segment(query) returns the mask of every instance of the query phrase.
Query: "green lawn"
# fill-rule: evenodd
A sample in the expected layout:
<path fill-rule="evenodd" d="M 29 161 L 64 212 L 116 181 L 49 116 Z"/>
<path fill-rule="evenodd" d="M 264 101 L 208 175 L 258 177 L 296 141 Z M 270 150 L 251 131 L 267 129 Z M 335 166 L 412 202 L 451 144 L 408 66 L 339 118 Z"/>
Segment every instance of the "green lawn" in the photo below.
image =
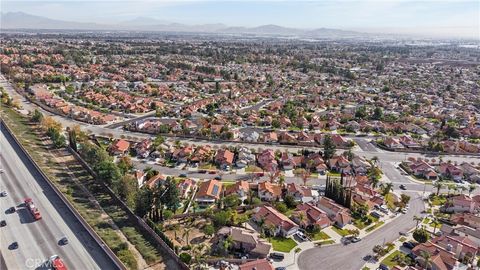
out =
<path fill-rule="evenodd" d="M 370 215 L 369 214 L 368 219 L 372 221 L 370 224 L 367 224 L 359 218 L 353 220 L 353 224 L 359 229 L 363 229 L 365 228 L 374 222 L 379 221 L 377 220 L 379 219 L 374 217 Z"/>
<path fill-rule="evenodd" d="M 381 263 L 386 265 L 390 268 L 392 268 L 398 264 L 396 261 L 393 261 L 394 257 L 401 253 L 401 252 L 402 251 L 396 250 L 384 259 Z"/>
<path fill-rule="evenodd" d="M 362 270 L 370 270 L 370 268 L 365 266 L 365 267 L 362 268 Z"/>
<path fill-rule="evenodd" d="M 423 220 L 423 224 L 429 224 L 430 223 L 430 219 L 428 218 L 426 218 Z"/>
<path fill-rule="evenodd" d="M 319 232 L 313 235 L 312 240 L 316 241 L 317 240 L 325 240 L 330 239 L 330 236 L 324 232 L 322 231 Z"/>
<path fill-rule="evenodd" d="M 276 251 L 283 252 L 287 253 L 291 251 L 297 244 L 293 239 L 289 238 L 273 237 L 275 238 L 269 238 L 269 242 L 273 243 L 272 244 L 273 249 Z"/>
<path fill-rule="evenodd" d="M 405 242 L 407 239 L 407 238 L 403 236 L 399 238 L 400 243 L 401 242 Z"/>
<path fill-rule="evenodd" d="M 446 198 L 442 196 L 438 196 L 434 195 L 430 197 L 430 201 L 432 205 L 436 206 L 440 206 L 445 204 L 446 202 Z"/>
<path fill-rule="evenodd" d="M 338 177 L 342 176 L 341 175 L 340 173 L 333 172 L 329 172 L 328 171 L 327 176 Z"/>
<path fill-rule="evenodd" d="M 329 239 L 331 240 L 327 240 L 321 241 L 315 244 L 320 245 L 325 245 L 334 244 L 335 242 L 336 241 Z"/>
<path fill-rule="evenodd" d="M 347 230 L 338 228 L 334 226 L 330 227 L 338 234 L 342 236 L 345 236 L 350 235 L 349 231 Z"/>
<path fill-rule="evenodd" d="M 371 226 L 367 228 L 366 227 L 366 232 L 369 232 L 383 225 L 384 223 L 384 221 L 379 221 L 381 222 L 378 222 Z"/>

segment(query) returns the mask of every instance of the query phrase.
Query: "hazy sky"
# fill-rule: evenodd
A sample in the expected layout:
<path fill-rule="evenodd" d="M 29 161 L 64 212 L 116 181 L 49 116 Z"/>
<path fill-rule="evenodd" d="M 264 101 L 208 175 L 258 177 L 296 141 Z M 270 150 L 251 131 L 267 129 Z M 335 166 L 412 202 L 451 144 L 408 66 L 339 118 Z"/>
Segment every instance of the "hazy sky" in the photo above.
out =
<path fill-rule="evenodd" d="M 296 1 L 260 0 L 253 1 L 247 0 L 228 1 L 212 0 L 180 1 L 157 0 L 123 1 L 94 1 L 90 0 L 78 1 L 65 0 L 49 1 L 31 1 L 1 0 L 1 8 L 2 12 L 15 11 L 21 11 L 32 14 L 56 19 L 89 22 L 113 23 L 141 16 L 172 22 L 191 24 L 220 23 L 233 26 L 256 26 L 266 24 L 275 24 L 288 27 L 307 28 L 317 28 L 322 27 L 348 29 L 377 32 L 416 33 L 420 34 L 468 36 L 480 37 L 480 1 L 418 1 L 400 0 L 354 1 L 348 0 L 326 1 Z"/>

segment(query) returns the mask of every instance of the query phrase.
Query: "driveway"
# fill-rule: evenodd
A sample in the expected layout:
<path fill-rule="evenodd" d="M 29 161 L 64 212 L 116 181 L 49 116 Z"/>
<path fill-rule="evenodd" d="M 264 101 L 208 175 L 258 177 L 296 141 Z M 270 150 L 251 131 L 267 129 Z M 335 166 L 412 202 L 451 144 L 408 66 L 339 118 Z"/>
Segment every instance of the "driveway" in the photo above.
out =
<path fill-rule="evenodd" d="M 298 268 L 304 270 L 331 269 L 361 269 L 365 262 L 362 257 L 373 253 L 372 249 L 375 245 L 393 241 L 399 237 L 399 231 L 407 231 L 411 229 L 416 225 L 413 219 L 413 215 L 419 215 L 425 209 L 424 204 L 419 193 L 407 193 L 412 197 L 409 210 L 407 213 L 386 224 L 362 239 L 362 241 L 345 246 L 339 244 L 325 247 L 309 249 L 301 253 L 298 257 Z"/>

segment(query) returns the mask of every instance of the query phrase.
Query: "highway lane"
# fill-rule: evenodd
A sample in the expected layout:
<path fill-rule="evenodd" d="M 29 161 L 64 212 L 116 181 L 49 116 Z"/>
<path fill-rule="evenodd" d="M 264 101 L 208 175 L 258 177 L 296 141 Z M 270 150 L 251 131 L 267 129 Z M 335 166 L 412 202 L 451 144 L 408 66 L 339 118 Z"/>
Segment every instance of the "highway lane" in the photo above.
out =
<path fill-rule="evenodd" d="M 413 219 L 413 215 L 420 215 L 424 208 L 424 204 L 418 193 L 408 193 L 412 198 L 410 203 L 410 207 L 406 214 L 403 214 L 365 237 L 360 242 L 347 245 L 347 246 L 340 244 L 324 247 L 308 249 L 301 253 L 298 258 L 298 265 L 299 269 L 304 270 L 333 269 L 360 269 L 366 263 L 363 259 L 366 255 L 374 253 L 371 251 L 375 245 L 393 241 L 399 237 L 399 231 L 408 231 L 416 225 Z"/>
<path fill-rule="evenodd" d="M 1 175 L 0 190 L 6 190 L 9 196 L 0 198 L 1 218 L 6 220 L 8 226 L 0 228 L 1 233 L 0 240 L 0 252 L 8 269 L 47 269 L 46 262 L 50 256 L 55 254 L 59 255 L 70 269 L 115 269 L 110 259 L 96 243 L 46 183 L 41 179 L 39 174 L 30 163 L 26 162 L 26 158 L 12 142 L 6 131 L 2 130 L 0 137 L 0 165 L 5 171 Z M 22 202 L 28 197 L 32 198 L 42 215 L 42 220 L 35 221 Z M 70 242 L 66 245 L 59 245 L 58 241 L 65 235 Z M 19 243 L 19 248 L 15 250 L 9 249 L 9 245 L 15 241 Z M 8 214 L 4 211 L 13 206 L 17 207 L 17 212 Z"/>

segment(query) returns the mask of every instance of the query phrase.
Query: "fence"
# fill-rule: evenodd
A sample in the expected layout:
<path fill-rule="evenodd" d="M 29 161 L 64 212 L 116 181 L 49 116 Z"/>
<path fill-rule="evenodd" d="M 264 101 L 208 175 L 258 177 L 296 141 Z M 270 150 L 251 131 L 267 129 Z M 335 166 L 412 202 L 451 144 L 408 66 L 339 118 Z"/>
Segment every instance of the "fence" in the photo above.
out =
<path fill-rule="evenodd" d="M 4 128 L 7 132 L 7 133 L 21 150 L 28 160 L 38 172 L 41 177 L 61 200 L 73 215 L 76 218 L 97 244 L 108 256 L 116 267 L 118 269 L 127 269 L 123 263 L 119 260 L 113 252 L 82 217 L 74 207 L 70 203 L 68 200 L 62 193 L 41 169 L 38 165 L 33 159 L 23 146 L 18 140 L 11 130 L 3 120 L 4 119 L 0 119 L 0 128 Z"/>
<path fill-rule="evenodd" d="M 99 181 L 96 174 L 86 161 L 75 151 L 70 147 L 67 148 L 82 165 L 105 189 L 114 200 L 116 204 L 120 206 L 127 214 L 129 219 L 137 225 L 139 229 L 151 236 L 155 243 L 171 257 L 177 264 L 180 269 L 189 270 L 188 266 L 182 262 L 175 252 L 146 222 L 141 218 L 134 214 L 128 206 L 106 185 L 103 182 Z"/>

